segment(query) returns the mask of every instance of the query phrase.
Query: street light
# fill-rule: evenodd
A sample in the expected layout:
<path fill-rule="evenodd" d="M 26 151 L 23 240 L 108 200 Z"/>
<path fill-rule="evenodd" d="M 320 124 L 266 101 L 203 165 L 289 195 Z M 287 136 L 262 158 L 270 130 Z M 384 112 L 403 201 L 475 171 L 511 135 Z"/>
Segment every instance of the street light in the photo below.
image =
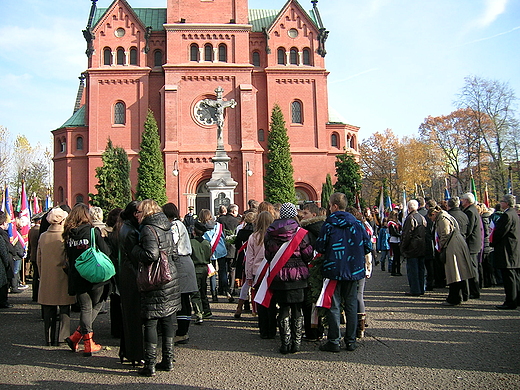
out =
<path fill-rule="evenodd" d="M 181 193 L 180 186 L 180 173 L 177 160 L 175 160 L 174 163 L 174 168 L 172 172 L 173 176 L 177 177 L 177 185 L 178 199 L 177 206 L 180 211 L 180 191 Z"/>
<path fill-rule="evenodd" d="M 249 166 L 249 162 L 246 162 L 246 167 L 245 174 L 246 182 L 245 201 L 247 205 L 247 203 L 249 199 L 248 194 L 248 181 L 249 177 L 253 175 L 253 171 L 251 170 Z"/>

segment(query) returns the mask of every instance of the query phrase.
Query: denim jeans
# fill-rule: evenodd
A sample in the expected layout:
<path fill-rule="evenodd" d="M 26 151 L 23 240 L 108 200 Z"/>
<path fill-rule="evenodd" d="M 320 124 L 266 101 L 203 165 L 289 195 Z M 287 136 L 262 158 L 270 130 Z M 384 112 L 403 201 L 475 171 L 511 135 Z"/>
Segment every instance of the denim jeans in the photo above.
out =
<path fill-rule="evenodd" d="M 330 342 L 334 344 L 339 344 L 341 336 L 340 329 L 340 320 L 341 304 L 343 300 L 347 323 L 346 322 L 345 344 L 354 343 L 356 340 L 357 316 L 357 309 L 358 305 L 357 300 L 357 296 L 358 280 L 354 281 L 338 281 L 332 298 L 331 308 L 327 312 L 327 319 L 329 327 L 327 339 Z"/>
<path fill-rule="evenodd" d="M 407 275 L 410 288 L 410 293 L 415 294 L 424 294 L 425 274 L 425 262 L 423 256 L 418 258 L 407 258 L 406 261 Z"/>
<path fill-rule="evenodd" d="M 77 295 L 77 300 L 80 306 L 80 319 L 81 333 L 84 335 L 93 332 L 93 329 L 92 325 L 96 318 L 103 304 L 100 300 L 103 294 L 104 286 L 93 288 L 93 289 L 87 292 L 83 293 Z"/>

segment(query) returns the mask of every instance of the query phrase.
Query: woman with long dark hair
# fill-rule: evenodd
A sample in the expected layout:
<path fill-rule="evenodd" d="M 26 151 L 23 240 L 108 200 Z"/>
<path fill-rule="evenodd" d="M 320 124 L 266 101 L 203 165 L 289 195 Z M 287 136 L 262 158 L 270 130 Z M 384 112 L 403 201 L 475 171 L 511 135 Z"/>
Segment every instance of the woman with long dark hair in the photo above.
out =
<path fill-rule="evenodd" d="M 76 331 L 69 337 L 65 340 L 72 351 L 76 352 L 78 349 L 78 344 L 83 338 L 84 346 L 84 356 L 89 356 L 101 350 L 102 346 L 94 342 L 93 337 L 93 324 L 102 306 L 103 302 L 107 298 L 110 288 L 110 281 L 94 284 L 85 279 L 80 275 L 75 266 L 76 259 L 86 250 L 92 245 L 91 240 L 91 230 L 93 227 L 88 206 L 80 202 L 74 206 L 65 221 L 63 235 L 68 262 L 68 272 L 69 280 L 68 291 L 69 295 L 75 295 L 80 306 L 80 324 Z M 94 230 L 95 235 L 96 247 L 107 255 L 110 255 L 110 250 L 97 227 Z"/>
<path fill-rule="evenodd" d="M 171 232 L 171 224 L 155 200 L 147 199 L 140 202 L 137 208 L 136 215 L 140 224 L 139 229 L 140 233 L 139 244 L 132 249 L 132 256 L 145 265 L 159 261 L 162 251 L 166 253 L 172 280 L 156 289 L 151 291 L 141 292 L 141 316 L 144 326 L 144 356 L 145 366 L 137 371 L 139 375 L 151 377 L 155 375 L 155 370 L 168 371 L 173 370 L 173 346 L 174 330 L 173 315 L 181 308 L 181 299 L 176 266 L 178 259 L 177 251 Z M 156 361 L 158 337 L 157 326 L 161 326 L 162 346 L 162 361 L 156 365 Z"/>

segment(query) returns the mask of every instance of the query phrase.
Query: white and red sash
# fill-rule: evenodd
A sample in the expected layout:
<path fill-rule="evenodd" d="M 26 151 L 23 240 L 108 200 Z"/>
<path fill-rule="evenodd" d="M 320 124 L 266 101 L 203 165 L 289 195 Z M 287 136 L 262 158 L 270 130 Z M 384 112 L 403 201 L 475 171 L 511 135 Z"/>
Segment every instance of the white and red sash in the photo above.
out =
<path fill-rule="evenodd" d="M 258 269 L 255 279 L 255 286 L 259 284 L 254 300 L 255 302 L 268 308 L 273 294 L 270 288 L 270 286 L 275 277 L 281 270 L 288 260 L 293 254 L 307 233 L 307 230 L 300 228 L 298 230 L 291 240 L 284 243 L 279 249 L 270 263 L 264 258 Z"/>
<path fill-rule="evenodd" d="M 213 235 L 210 242 L 211 246 L 211 250 L 212 254 L 214 253 L 217 247 L 221 237 L 223 233 L 223 226 L 221 223 L 217 222 L 216 223 L 217 230 L 216 234 Z"/>
<path fill-rule="evenodd" d="M 323 281 L 323 286 L 319 297 L 316 303 L 316 306 L 325 308 L 330 309 L 332 302 L 332 297 L 334 293 L 337 284 L 337 280 L 333 280 L 325 278 Z"/>

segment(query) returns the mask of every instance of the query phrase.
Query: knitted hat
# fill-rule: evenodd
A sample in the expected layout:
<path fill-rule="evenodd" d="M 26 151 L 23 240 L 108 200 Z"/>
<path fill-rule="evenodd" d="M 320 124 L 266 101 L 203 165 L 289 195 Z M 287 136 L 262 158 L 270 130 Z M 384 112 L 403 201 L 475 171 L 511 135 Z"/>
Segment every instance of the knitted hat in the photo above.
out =
<path fill-rule="evenodd" d="M 47 216 L 47 221 L 51 224 L 60 224 L 68 215 L 68 213 L 60 208 L 54 208 L 49 211 L 49 212 Z"/>
<path fill-rule="evenodd" d="M 294 204 L 290 203 L 283 203 L 280 209 L 280 219 L 287 219 L 294 218 L 297 216 L 297 212 L 296 207 Z"/>

